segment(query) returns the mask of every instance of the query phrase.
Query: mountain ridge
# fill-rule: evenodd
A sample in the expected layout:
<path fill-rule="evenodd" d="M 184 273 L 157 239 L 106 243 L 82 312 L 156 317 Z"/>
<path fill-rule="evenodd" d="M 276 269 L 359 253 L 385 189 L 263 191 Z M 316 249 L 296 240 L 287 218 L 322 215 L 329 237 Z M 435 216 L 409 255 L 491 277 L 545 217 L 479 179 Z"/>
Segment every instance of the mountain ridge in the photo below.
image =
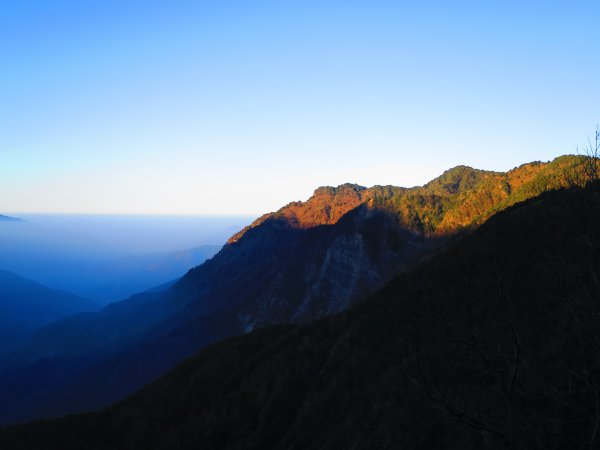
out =
<path fill-rule="evenodd" d="M 0 423 L 101 407 L 140 387 L 166 371 L 175 363 L 210 343 L 272 324 L 295 322 L 306 323 L 344 310 L 362 301 L 393 277 L 430 258 L 464 233 L 468 233 L 500 210 L 549 190 L 573 185 L 582 158 L 567 155 L 548 163 L 529 163 L 505 173 L 481 171 L 465 167 L 454 168 L 424 186 L 409 188 L 375 186 L 367 189 L 348 184 L 339 188 L 322 188 L 306 202 L 294 202 L 259 219 L 208 261 L 193 269 L 166 291 L 135 296 L 102 312 L 64 321 L 35 336 L 12 361 L 4 361 L 3 367 L 16 367 L 17 372 L 0 372 L 0 392 L 27 393 L 33 404 L 22 403 L 0 417 Z M 55 365 L 64 368 L 49 387 L 55 398 L 38 405 L 34 394 L 28 386 L 25 365 L 41 362 L 45 368 L 38 372 L 51 371 Z M 58 410 L 60 397 L 70 407 Z M 141 371 L 139 365 L 145 360 L 149 369 Z M 69 336 L 77 336 L 76 347 Z M 53 359 L 42 359 L 51 354 Z"/>
<path fill-rule="evenodd" d="M 598 399 L 592 395 L 600 358 L 597 348 L 600 284 L 594 275 L 600 268 L 598 229 L 600 222 L 600 190 L 575 189 L 548 192 L 507 208 L 427 261 L 399 276 L 366 301 L 344 312 L 307 325 L 270 326 L 211 346 L 176 366 L 171 372 L 125 400 L 98 412 L 0 429 L 0 445 L 7 450 L 37 448 L 69 450 L 85 445 L 91 449 L 177 448 L 238 449 L 365 448 L 526 449 L 593 448 L 600 443 L 594 429 Z"/>
<path fill-rule="evenodd" d="M 535 190 L 537 194 L 549 189 L 583 184 L 581 164 L 584 157 L 572 155 L 564 155 L 546 163 L 537 161 L 520 165 L 506 172 L 502 172 L 477 169 L 464 165 L 459 165 L 445 171 L 438 177 L 421 186 L 403 187 L 375 185 L 369 188 L 351 183 L 345 183 L 336 187 L 324 186 L 317 188 L 308 200 L 292 202 L 276 211 L 262 215 L 251 224 L 232 236 L 227 242 L 231 244 L 236 242 L 249 230 L 271 219 L 285 219 L 290 227 L 308 228 L 320 225 L 334 224 L 346 213 L 360 204 L 385 204 L 388 210 L 400 215 L 402 212 L 398 207 L 390 204 L 390 200 L 396 200 L 400 197 L 421 196 L 430 196 L 449 197 L 465 191 L 488 190 L 487 194 L 499 197 L 491 201 L 507 200 L 514 192 L 520 195 L 510 204 L 530 197 Z M 463 219 L 459 224 L 449 220 L 440 227 L 445 233 L 454 226 L 469 226 L 469 219 Z M 479 222 L 489 216 L 493 212 L 481 210 Z M 536 181 L 548 183 L 545 187 L 535 186 Z M 417 231 L 434 233 L 437 229 L 423 229 Z M 333 208 L 336 214 L 330 214 Z M 491 187 L 495 183 L 497 188 Z"/>

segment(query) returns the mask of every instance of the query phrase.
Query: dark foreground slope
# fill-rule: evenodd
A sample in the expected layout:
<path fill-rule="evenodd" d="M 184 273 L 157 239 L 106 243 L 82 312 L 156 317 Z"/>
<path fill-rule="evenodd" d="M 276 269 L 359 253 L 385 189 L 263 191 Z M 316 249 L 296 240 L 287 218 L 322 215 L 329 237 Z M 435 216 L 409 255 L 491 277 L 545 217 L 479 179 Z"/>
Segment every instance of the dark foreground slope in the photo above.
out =
<path fill-rule="evenodd" d="M 0 449 L 173 449 L 204 448 L 208 449 L 403 448 L 475 449 L 490 448 L 597 448 L 600 444 L 600 191 L 589 189 L 550 192 L 500 213 L 477 230 L 429 262 L 389 283 L 384 289 L 356 309 L 309 325 L 266 328 L 213 346 L 177 366 L 172 372 L 124 401 L 100 412 L 10 427 L 0 431 Z"/>

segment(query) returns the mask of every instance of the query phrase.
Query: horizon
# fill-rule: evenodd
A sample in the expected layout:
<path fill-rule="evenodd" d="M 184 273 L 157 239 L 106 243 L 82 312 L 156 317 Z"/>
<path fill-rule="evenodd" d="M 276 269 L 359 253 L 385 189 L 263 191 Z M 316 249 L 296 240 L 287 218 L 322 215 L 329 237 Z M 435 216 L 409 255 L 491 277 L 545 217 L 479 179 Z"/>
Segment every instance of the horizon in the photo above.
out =
<path fill-rule="evenodd" d="M 110 217 L 134 217 L 163 218 L 204 218 L 211 219 L 232 218 L 232 219 L 252 217 L 254 215 L 237 214 L 163 214 L 141 213 L 128 213 L 80 212 L 52 212 L 34 211 L 28 212 L 24 211 L 6 212 L 0 215 L 10 216 L 14 218 L 22 218 L 20 217 L 14 217 L 15 215 L 22 216 L 62 216 L 85 217 L 93 217 L 97 216 Z"/>
<path fill-rule="evenodd" d="M 600 75 L 600 63 L 595 57 L 599 31 L 595 23 L 600 7 L 596 2 L 510 2 L 478 4 L 467 2 L 418 4 L 380 0 L 368 3 L 332 1 L 279 4 L 272 2 L 141 2 L 59 0 L 51 4 L 20 2 L 5 6 L 0 21 L 1 89 L 0 134 L 0 210 L 25 212 L 178 215 L 251 215 L 275 210 L 293 199 L 307 198 L 316 187 L 352 181 L 361 185 L 417 186 L 458 164 L 502 172 L 528 161 L 552 159 L 582 146 L 598 120 L 599 91 L 592 89 Z"/>

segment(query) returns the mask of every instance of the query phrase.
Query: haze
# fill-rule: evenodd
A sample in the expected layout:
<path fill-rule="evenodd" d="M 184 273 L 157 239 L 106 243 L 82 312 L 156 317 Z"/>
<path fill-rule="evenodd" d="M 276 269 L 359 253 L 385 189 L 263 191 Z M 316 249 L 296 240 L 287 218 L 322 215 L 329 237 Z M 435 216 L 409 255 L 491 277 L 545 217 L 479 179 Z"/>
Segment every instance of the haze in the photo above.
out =
<path fill-rule="evenodd" d="M 212 217 L 130 216 L 23 214 L 23 222 L 0 222 L 0 270 L 6 270 L 49 287 L 64 290 L 103 303 L 121 300 L 135 293 L 141 292 L 175 280 L 216 253 L 231 235 L 238 231 L 251 221 L 252 217 Z"/>

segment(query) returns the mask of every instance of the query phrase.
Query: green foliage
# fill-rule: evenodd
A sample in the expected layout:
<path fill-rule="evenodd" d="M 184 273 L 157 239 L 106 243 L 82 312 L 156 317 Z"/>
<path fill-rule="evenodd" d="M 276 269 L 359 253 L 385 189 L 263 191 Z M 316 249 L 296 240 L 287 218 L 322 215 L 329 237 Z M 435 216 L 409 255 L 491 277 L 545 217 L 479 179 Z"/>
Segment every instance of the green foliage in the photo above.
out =
<path fill-rule="evenodd" d="M 368 189 L 354 184 L 344 184 L 337 187 L 319 187 L 307 202 L 292 202 L 274 213 L 265 215 L 233 237 L 230 242 L 238 241 L 246 232 L 270 219 L 281 220 L 295 227 L 306 228 L 333 223 L 361 204 L 395 215 L 400 225 L 411 231 L 427 236 L 454 234 L 461 229 L 477 226 L 502 209 L 550 190 L 585 185 L 585 157 L 566 155 L 547 163 L 537 161 L 519 166 L 505 173 L 480 170 L 465 166 L 456 166 L 423 186 L 408 188 L 389 186 L 374 186 Z"/>
<path fill-rule="evenodd" d="M 484 171 L 464 166 L 459 166 L 445 172 L 441 176 L 421 187 L 405 189 L 377 186 L 368 190 L 363 196 L 371 199 L 373 207 L 395 214 L 402 225 L 413 231 L 428 235 L 453 233 L 459 229 L 482 223 L 494 214 L 510 206 L 541 194 L 549 190 L 559 189 L 582 184 L 576 174 L 582 170 L 582 157 L 562 156 L 549 163 L 536 162 L 523 165 L 505 173 Z"/>

